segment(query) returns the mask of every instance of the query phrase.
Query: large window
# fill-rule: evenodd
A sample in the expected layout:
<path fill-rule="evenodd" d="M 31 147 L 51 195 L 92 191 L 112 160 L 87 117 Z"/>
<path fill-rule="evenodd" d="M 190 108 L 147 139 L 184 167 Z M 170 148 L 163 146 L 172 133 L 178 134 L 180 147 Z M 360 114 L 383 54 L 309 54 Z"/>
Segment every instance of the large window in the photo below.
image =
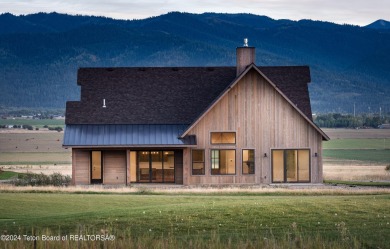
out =
<path fill-rule="evenodd" d="M 288 149 L 286 150 L 272 150 L 272 182 L 310 182 L 310 149 Z"/>
<path fill-rule="evenodd" d="M 254 163 L 255 158 L 254 154 L 255 154 L 253 149 L 246 149 L 242 150 L 242 173 L 245 174 L 254 174 L 255 172 L 255 161 Z"/>
<path fill-rule="evenodd" d="M 214 175 L 226 175 L 235 174 L 236 172 L 236 162 L 235 164 L 236 159 L 235 150 L 218 150 L 212 149 L 211 152 L 211 174 Z"/>
<path fill-rule="evenodd" d="M 136 171 L 136 177 L 131 176 L 131 181 L 141 182 L 145 182 L 147 183 L 151 182 L 156 183 L 175 183 L 175 168 L 174 151 L 137 151 L 137 160 L 130 158 L 130 165 L 132 168 L 130 171 L 133 175 Z M 130 154 L 131 158 L 135 156 L 134 152 L 133 154 Z"/>
<path fill-rule="evenodd" d="M 205 158 L 204 154 L 204 150 L 192 150 L 192 175 L 204 175 L 205 173 L 205 162 L 204 158 Z"/>
<path fill-rule="evenodd" d="M 236 142 L 236 133 L 234 132 L 211 132 L 211 144 L 235 144 Z"/>

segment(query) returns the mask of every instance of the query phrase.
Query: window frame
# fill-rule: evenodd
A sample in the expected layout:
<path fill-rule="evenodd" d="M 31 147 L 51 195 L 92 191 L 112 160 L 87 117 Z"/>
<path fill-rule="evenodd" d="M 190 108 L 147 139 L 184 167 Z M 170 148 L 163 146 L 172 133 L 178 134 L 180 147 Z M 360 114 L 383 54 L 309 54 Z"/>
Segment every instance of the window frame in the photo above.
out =
<path fill-rule="evenodd" d="M 242 175 L 254 175 L 256 172 L 256 154 L 255 149 L 249 148 L 244 148 L 246 149 L 242 149 L 241 158 L 241 169 L 242 171 L 241 170 Z M 244 156 L 243 156 L 244 154 L 244 150 L 253 151 L 253 173 L 244 173 L 244 158 L 243 160 Z M 250 162 L 249 160 L 248 162 Z"/>
<path fill-rule="evenodd" d="M 196 176 L 204 176 L 206 171 L 205 167 L 206 167 L 205 153 L 205 149 L 192 149 L 191 152 L 191 175 Z M 194 161 L 193 158 L 193 151 L 202 151 L 203 153 L 203 160 L 202 162 L 200 161 Z M 194 163 L 199 163 L 203 163 L 203 170 L 202 174 L 194 174 Z"/>
<path fill-rule="evenodd" d="M 231 148 L 222 149 L 216 148 L 211 148 L 210 151 L 210 175 L 215 176 L 229 176 L 236 175 L 237 173 L 237 168 L 236 170 L 237 164 L 237 155 L 236 151 L 238 150 Z M 213 169 L 218 169 L 219 173 L 220 172 L 221 168 L 221 161 L 220 152 L 222 151 L 234 151 L 234 173 L 224 174 L 218 173 L 218 174 L 213 173 Z M 218 167 L 213 168 L 213 151 L 218 151 Z"/>
<path fill-rule="evenodd" d="M 236 131 L 214 131 L 210 132 L 210 137 L 209 135 L 210 140 L 208 141 L 210 141 L 210 145 L 236 145 L 237 141 L 237 136 Z M 233 133 L 234 135 L 234 143 L 223 143 L 221 142 L 217 143 L 213 143 L 213 138 L 212 140 L 213 134 L 218 134 L 218 132 L 221 136 L 222 139 L 222 134 L 225 133 Z"/>

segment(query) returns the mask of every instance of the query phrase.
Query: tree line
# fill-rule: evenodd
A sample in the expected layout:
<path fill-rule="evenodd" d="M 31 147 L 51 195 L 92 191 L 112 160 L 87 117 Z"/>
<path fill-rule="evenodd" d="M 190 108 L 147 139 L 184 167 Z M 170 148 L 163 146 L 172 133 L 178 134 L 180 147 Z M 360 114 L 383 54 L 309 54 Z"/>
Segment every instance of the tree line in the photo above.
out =
<path fill-rule="evenodd" d="M 390 114 L 381 115 L 377 114 L 362 114 L 356 115 L 348 114 L 332 113 L 327 114 L 320 114 L 313 117 L 314 122 L 320 127 L 327 128 L 378 128 L 381 124 L 390 124 Z"/>

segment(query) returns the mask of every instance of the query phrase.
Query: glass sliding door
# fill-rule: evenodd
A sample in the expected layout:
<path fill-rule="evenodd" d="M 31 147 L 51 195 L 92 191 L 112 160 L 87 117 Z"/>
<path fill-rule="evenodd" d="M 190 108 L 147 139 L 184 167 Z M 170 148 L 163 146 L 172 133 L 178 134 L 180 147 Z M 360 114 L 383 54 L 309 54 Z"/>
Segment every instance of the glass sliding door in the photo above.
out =
<path fill-rule="evenodd" d="M 149 155 L 150 157 L 150 152 L 148 151 L 141 151 L 139 152 L 138 153 L 138 170 L 137 178 L 138 182 L 150 182 L 150 160 Z"/>
<path fill-rule="evenodd" d="M 310 182 L 310 150 L 306 149 L 291 149 L 281 150 L 275 149 L 277 150 L 272 150 L 272 182 L 279 182 L 283 183 L 292 182 Z"/>
<path fill-rule="evenodd" d="M 298 169 L 297 150 L 285 150 L 285 160 L 286 180 L 288 182 L 297 182 L 298 180 L 297 173 Z"/>
<path fill-rule="evenodd" d="M 298 154 L 299 162 L 298 161 L 299 166 L 298 177 L 300 181 L 304 181 L 309 182 L 310 180 L 310 155 L 309 150 L 298 150 Z"/>
<path fill-rule="evenodd" d="M 164 182 L 169 183 L 174 183 L 175 181 L 175 175 L 174 152 L 172 151 L 164 151 L 163 154 L 163 165 L 164 169 L 163 172 L 164 178 Z"/>
<path fill-rule="evenodd" d="M 174 151 L 137 151 L 138 158 L 137 165 L 137 177 L 136 182 L 153 183 L 175 183 L 175 170 L 174 155 Z"/>
<path fill-rule="evenodd" d="M 282 150 L 273 150 L 272 153 L 272 181 L 275 182 L 284 182 L 284 151 Z"/>
<path fill-rule="evenodd" d="M 163 171 L 162 152 L 160 151 L 151 151 L 151 168 L 152 174 L 151 181 L 154 182 L 163 182 Z"/>

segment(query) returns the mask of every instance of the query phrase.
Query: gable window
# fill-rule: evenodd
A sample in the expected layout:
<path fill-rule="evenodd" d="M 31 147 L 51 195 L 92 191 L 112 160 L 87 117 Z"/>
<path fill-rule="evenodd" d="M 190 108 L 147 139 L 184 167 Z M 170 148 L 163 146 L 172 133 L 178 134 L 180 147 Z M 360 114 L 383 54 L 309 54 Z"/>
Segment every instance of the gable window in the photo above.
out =
<path fill-rule="evenodd" d="M 212 149 L 211 152 L 211 174 L 214 175 L 232 175 L 236 173 L 236 151 L 234 150 L 218 150 Z"/>
<path fill-rule="evenodd" d="M 211 132 L 211 136 L 210 134 L 211 140 L 211 144 L 236 144 L 236 133 L 234 132 Z"/>
<path fill-rule="evenodd" d="M 204 150 L 197 149 L 193 149 L 195 150 L 192 150 L 192 175 L 204 175 L 205 173 L 205 165 L 204 154 Z"/>
<path fill-rule="evenodd" d="M 254 174 L 255 172 L 255 164 L 254 160 L 255 156 L 253 155 L 255 154 L 253 149 L 246 149 L 242 150 L 242 173 L 245 174 Z"/>

